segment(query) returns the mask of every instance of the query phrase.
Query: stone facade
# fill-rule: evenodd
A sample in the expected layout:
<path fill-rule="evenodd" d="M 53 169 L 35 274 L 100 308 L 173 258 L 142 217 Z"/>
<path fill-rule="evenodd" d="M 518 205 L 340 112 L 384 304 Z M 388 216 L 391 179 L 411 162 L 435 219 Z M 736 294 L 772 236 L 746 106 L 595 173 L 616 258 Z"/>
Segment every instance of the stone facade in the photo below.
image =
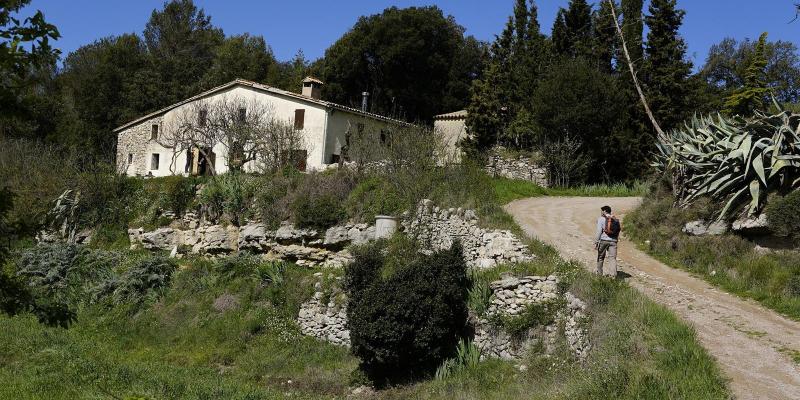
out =
<path fill-rule="evenodd" d="M 162 117 L 154 117 L 126 130 L 119 132 L 117 140 L 117 154 L 116 158 L 117 170 L 121 173 L 131 176 L 146 176 L 149 170 L 150 154 L 147 147 L 152 147 L 151 134 L 152 125 L 157 125 L 162 126 Z M 161 159 L 159 163 L 169 163 L 169 159 Z M 131 159 L 129 164 L 129 155 Z"/>
<path fill-rule="evenodd" d="M 522 359 L 530 348 L 539 343 L 543 344 L 545 352 L 552 352 L 562 337 L 576 357 L 583 358 L 588 354 L 590 347 L 584 323 L 588 318 L 585 303 L 570 293 L 559 294 L 557 288 L 558 280 L 556 276 L 541 277 L 531 276 L 522 278 L 508 277 L 490 284 L 491 293 L 491 304 L 484 317 L 471 316 L 470 323 L 475 333 L 473 343 L 481 350 L 482 358 L 488 357 L 515 360 Z M 350 333 L 347 328 L 346 309 L 346 299 L 339 289 L 333 288 L 326 294 L 318 282 L 317 290 L 311 299 L 302 305 L 297 320 L 304 334 L 338 345 L 350 346 Z M 528 305 L 558 300 L 563 306 L 557 311 L 552 324 L 545 326 L 533 327 L 521 337 L 512 337 L 501 329 L 493 326 L 489 321 L 489 317 L 496 314 L 514 316 L 522 313 Z M 316 275 L 321 278 L 322 272 Z"/>
<path fill-rule="evenodd" d="M 490 284 L 491 294 L 491 303 L 484 316 L 473 317 L 475 332 L 473 342 L 481 351 L 482 356 L 512 360 L 521 359 L 532 346 L 541 343 L 546 353 L 553 352 L 562 337 L 575 356 L 581 358 L 587 355 L 590 347 L 583 322 L 587 319 L 585 303 L 570 293 L 558 294 L 558 278 L 553 275 L 547 277 L 532 276 L 520 278 L 508 277 Z M 523 313 L 528 306 L 547 303 L 564 304 L 554 315 L 554 322 L 546 326 L 534 327 L 521 335 L 513 337 L 490 322 L 493 316 L 516 316 Z"/>
<path fill-rule="evenodd" d="M 411 218 L 407 214 L 403 220 L 402 225 L 405 232 L 414 237 L 431 249 L 448 249 L 457 238 L 461 241 L 467 264 L 472 267 L 487 268 L 502 264 L 530 261 L 533 257 L 528 248 L 512 233 L 506 230 L 492 230 L 479 227 L 476 213 L 472 210 L 468 210 L 451 208 L 447 209 L 436 207 L 431 200 L 423 200 L 419 204 L 415 214 Z"/>
<path fill-rule="evenodd" d="M 532 182 L 542 187 L 548 187 L 547 173 L 546 169 L 537 164 L 531 158 L 522 156 L 514 158 L 507 158 L 502 155 L 502 149 L 496 149 L 491 152 L 485 169 L 490 176 L 512 179 L 523 180 Z"/>

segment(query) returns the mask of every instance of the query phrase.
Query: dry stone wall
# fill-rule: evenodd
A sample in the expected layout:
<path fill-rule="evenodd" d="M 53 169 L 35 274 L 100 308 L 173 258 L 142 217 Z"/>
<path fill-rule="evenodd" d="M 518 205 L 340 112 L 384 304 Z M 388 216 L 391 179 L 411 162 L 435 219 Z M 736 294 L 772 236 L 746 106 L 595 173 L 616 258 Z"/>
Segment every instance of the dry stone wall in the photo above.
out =
<path fill-rule="evenodd" d="M 490 284 L 491 296 L 491 304 L 484 317 L 471 316 L 470 322 L 474 330 L 473 343 L 481 350 L 482 358 L 499 358 L 509 360 L 518 360 L 523 358 L 528 350 L 538 344 L 543 345 L 545 352 L 553 352 L 562 339 L 576 356 L 582 358 L 588 354 L 590 347 L 585 327 L 587 319 L 586 304 L 570 293 L 559 294 L 557 289 L 558 279 L 555 275 L 546 277 L 531 276 L 522 278 L 508 277 Z M 346 309 L 346 299 L 341 291 L 335 288 L 326 290 L 321 289 L 321 283 L 317 283 L 317 290 L 311 299 L 302 305 L 297 320 L 304 334 L 338 345 L 350 346 L 350 333 L 347 328 Z M 553 323 L 545 326 L 534 327 L 519 337 L 513 337 L 490 322 L 492 315 L 515 316 L 520 315 L 528 306 L 557 301 L 561 306 L 556 312 Z M 316 275 L 321 278 L 322 272 Z"/>
<path fill-rule="evenodd" d="M 546 277 L 530 276 L 521 278 L 509 277 L 489 284 L 492 292 L 490 305 L 484 316 L 474 317 L 475 336 L 473 342 L 481 351 L 482 356 L 499 358 L 509 360 L 521 359 L 529 349 L 538 344 L 542 345 L 546 353 L 553 353 L 562 338 L 575 355 L 580 358 L 587 356 L 590 347 L 584 325 L 587 319 L 586 304 L 569 292 L 562 294 L 558 294 L 558 278 L 554 275 Z M 543 326 L 533 327 L 520 335 L 512 336 L 490 321 L 496 317 L 517 317 L 524 313 L 529 306 L 549 304 L 559 305 L 554 315 L 553 323 Z"/>
<path fill-rule="evenodd" d="M 476 213 L 472 210 L 457 209 L 453 208 L 446 209 L 435 206 L 431 200 L 422 200 L 413 216 L 404 218 L 402 224 L 405 231 L 431 249 L 448 249 L 457 238 L 462 244 L 465 258 L 469 266 L 480 268 L 490 268 L 497 265 L 509 263 L 530 261 L 534 258 L 527 247 L 512 232 L 505 230 L 492 230 L 479 227 Z"/>
<path fill-rule="evenodd" d="M 543 187 L 548 187 L 547 170 L 528 157 L 520 156 L 514 158 L 510 158 L 503 155 L 502 149 L 497 149 L 491 152 L 485 170 L 492 176 L 513 179 L 529 181 Z"/>
<path fill-rule="evenodd" d="M 311 299 L 301 305 L 297 321 L 303 334 L 321 339 L 336 345 L 350 346 L 350 334 L 346 324 L 347 320 L 346 313 L 346 300 L 340 289 L 336 285 L 326 291 L 322 287 L 322 273 L 316 273 L 315 275 L 319 280 L 316 285 L 316 290 Z"/>

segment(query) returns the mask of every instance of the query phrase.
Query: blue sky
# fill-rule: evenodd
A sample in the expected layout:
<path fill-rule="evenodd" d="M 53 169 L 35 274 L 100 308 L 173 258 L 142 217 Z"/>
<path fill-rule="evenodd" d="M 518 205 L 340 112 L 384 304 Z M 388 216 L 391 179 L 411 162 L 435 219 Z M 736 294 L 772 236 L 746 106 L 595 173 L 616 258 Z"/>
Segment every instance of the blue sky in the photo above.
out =
<path fill-rule="evenodd" d="M 427 5 L 436 5 L 455 18 L 471 34 L 479 39 L 490 41 L 501 31 L 513 7 L 514 0 L 432 0 L 424 1 L 402 0 L 307 0 L 301 1 L 195 0 L 212 18 L 212 23 L 221 28 L 229 35 L 247 32 L 264 36 L 279 60 L 288 60 L 301 48 L 309 59 L 319 58 L 329 46 L 353 25 L 359 16 L 379 13 L 387 7 L 394 5 L 400 7 Z M 681 32 L 689 44 L 689 58 L 696 64 L 702 64 L 711 45 L 728 36 L 739 39 L 756 38 L 762 31 L 769 31 L 771 40 L 790 40 L 800 44 L 800 20 L 792 24 L 787 24 L 793 14 L 793 0 L 678 0 L 679 6 L 687 11 Z M 56 44 L 65 54 L 83 45 L 105 36 L 134 32 L 141 33 L 153 9 L 161 8 L 164 0 L 95 0 L 33 0 L 28 9 L 41 9 L 45 14 L 46 18 L 60 29 L 62 37 Z M 545 33 L 549 34 L 558 7 L 566 6 L 568 0 L 538 0 L 539 20 Z"/>

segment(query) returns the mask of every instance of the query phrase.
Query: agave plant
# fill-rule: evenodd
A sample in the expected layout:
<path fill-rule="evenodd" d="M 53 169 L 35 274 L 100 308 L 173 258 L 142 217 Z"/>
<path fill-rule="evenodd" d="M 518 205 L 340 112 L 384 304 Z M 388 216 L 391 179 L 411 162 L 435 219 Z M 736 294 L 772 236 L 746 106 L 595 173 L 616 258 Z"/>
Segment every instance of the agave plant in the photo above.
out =
<path fill-rule="evenodd" d="M 778 189 L 794 189 L 800 186 L 800 115 L 783 111 L 774 115 L 758 113 L 752 118 L 728 117 L 722 115 L 694 118 L 682 128 L 670 133 L 668 142 L 661 141 L 658 146 L 660 151 L 655 166 L 665 172 L 671 172 L 676 185 L 680 185 L 679 204 L 685 206 L 702 196 L 707 196 L 724 203 L 718 216 L 722 220 L 745 204 L 748 216 L 762 211 L 768 193 Z"/>

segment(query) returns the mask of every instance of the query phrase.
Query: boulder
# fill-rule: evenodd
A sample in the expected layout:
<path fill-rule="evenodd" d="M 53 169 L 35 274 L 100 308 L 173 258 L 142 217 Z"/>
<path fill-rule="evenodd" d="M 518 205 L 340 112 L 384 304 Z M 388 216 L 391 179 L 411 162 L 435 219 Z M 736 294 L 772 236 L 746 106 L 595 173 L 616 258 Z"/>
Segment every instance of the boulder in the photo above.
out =
<path fill-rule="evenodd" d="M 723 221 L 716 221 L 709 223 L 703 220 L 697 220 L 686 223 L 682 229 L 683 232 L 692 236 L 715 236 L 724 234 L 728 229 L 727 223 Z"/>
<path fill-rule="evenodd" d="M 746 236 L 751 235 L 765 235 L 770 233 L 767 217 L 766 213 L 763 213 L 756 217 L 748 217 L 739 219 L 733 222 L 732 226 L 732 230 L 738 234 Z"/>
<path fill-rule="evenodd" d="M 343 247 L 349 244 L 350 240 L 349 231 L 351 229 L 346 226 L 336 226 L 330 228 L 326 230 L 323 241 L 323 245 L 326 247 Z"/>

